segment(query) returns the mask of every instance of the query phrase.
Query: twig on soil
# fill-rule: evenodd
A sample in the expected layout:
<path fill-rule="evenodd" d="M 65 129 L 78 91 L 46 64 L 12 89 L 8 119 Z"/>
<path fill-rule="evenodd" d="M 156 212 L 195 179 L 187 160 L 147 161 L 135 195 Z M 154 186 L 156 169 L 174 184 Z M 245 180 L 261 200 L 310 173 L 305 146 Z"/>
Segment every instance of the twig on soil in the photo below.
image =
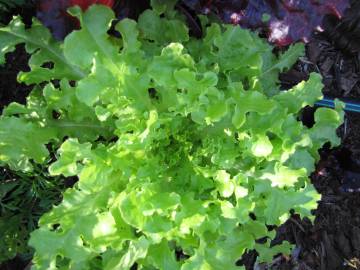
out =
<path fill-rule="evenodd" d="M 355 269 L 360 269 L 360 262 L 358 258 L 353 258 L 349 260 L 348 261 L 345 257 L 344 262 L 344 266 L 348 266 Z"/>
<path fill-rule="evenodd" d="M 344 126 L 343 139 L 346 137 L 347 133 L 348 120 L 347 117 L 345 117 L 344 122 Z"/>
<path fill-rule="evenodd" d="M 293 218 L 292 217 L 289 219 L 299 227 L 301 231 L 305 233 L 305 230 L 303 226 L 297 221 Z"/>
<path fill-rule="evenodd" d="M 304 63 L 307 64 L 314 66 L 316 70 L 320 75 L 321 73 L 320 69 L 317 64 L 313 62 L 306 57 L 300 57 L 299 60 Z"/>
<path fill-rule="evenodd" d="M 320 267 L 322 270 L 326 270 L 326 262 L 325 264 L 326 253 L 325 248 L 323 242 L 320 242 L 321 249 L 320 262 L 321 263 Z"/>

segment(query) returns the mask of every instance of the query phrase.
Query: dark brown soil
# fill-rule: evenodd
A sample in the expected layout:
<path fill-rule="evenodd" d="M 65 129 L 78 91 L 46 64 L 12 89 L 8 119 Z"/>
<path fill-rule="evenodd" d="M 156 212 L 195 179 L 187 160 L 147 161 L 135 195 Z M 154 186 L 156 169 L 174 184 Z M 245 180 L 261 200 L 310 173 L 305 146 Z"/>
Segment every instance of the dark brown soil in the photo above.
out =
<path fill-rule="evenodd" d="M 254 263 L 246 265 L 248 269 L 279 269 L 318 270 L 360 269 L 360 113 L 346 113 L 344 124 L 339 128 L 338 133 L 342 140 L 341 146 L 331 150 L 324 148 L 321 152 L 321 160 L 311 178 L 317 190 L 323 195 L 315 212 L 316 216 L 313 226 L 309 220 L 300 220 L 298 216 L 294 216 L 278 229 L 278 234 L 274 244 L 285 239 L 297 245 L 290 258 L 280 257 L 275 260 L 271 267 L 261 266 L 254 267 Z M 355 3 L 341 22 L 328 18 L 325 32 L 314 34 L 314 39 L 307 45 L 306 57 L 298 62 L 293 69 L 280 77 L 284 87 L 288 87 L 308 77 L 309 72 L 316 71 L 322 74 L 325 86 L 323 93 L 329 97 L 350 98 L 356 102 L 360 103 L 360 12 L 360 2 Z"/>
<path fill-rule="evenodd" d="M 5 106 L 12 102 L 18 102 L 24 104 L 27 96 L 29 93 L 32 87 L 27 85 L 18 83 L 16 78 L 19 71 L 29 71 L 28 62 L 29 56 L 26 52 L 23 45 L 19 45 L 15 51 L 6 55 L 6 63 L 4 66 L 0 66 L 0 114 Z"/>

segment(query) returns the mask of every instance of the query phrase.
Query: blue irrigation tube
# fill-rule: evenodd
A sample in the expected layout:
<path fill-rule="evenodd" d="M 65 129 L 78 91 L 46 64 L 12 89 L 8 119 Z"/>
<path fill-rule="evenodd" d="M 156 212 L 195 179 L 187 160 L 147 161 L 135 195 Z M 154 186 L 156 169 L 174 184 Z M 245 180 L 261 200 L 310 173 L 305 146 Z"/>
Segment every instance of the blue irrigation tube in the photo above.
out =
<path fill-rule="evenodd" d="M 340 100 L 345 103 L 345 107 L 344 110 L 350 112 L 355 112 L 360 113 L 360 102 L 348 101 Z M 323 99 L 315 103 L 318 106 L 332 108 L 336 107 L 335 106 L 335 104 L 334 99 L 326 97 L 323 98 Z"/>

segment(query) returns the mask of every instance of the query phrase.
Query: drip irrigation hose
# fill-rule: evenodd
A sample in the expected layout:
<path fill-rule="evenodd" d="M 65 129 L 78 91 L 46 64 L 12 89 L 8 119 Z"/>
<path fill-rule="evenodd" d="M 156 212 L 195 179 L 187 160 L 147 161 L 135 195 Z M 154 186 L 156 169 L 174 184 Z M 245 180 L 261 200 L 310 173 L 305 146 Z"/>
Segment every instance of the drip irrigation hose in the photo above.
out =
<path fill-rule="evenodd" d="M 348 112 L 355 112 L 360 113 L 360 102 L 356 102 L 352 100 L 351 101 L 339 99 L 343 102 L 344 102 L 345 106 L 344 110 Z M 333 108 L 335 107 L 335 103 L 333 98 L 325 97 L 323 99 L 315 103 L 318 106 L 324 107 Z"/>
<path fill-rule="evenodd" d="M 360 173 L 347 170 L 346 170 L 344 174 L 343 183 L 340 187 L 340 191 L 342 192 L 351 193 L 360 193 Z M 353 112 L 360 113 L 360 102 L 348 99 L 340 99 L 345 105 L 344 111 L 348 112 Z M 333 98 L 325 97 L 323 99 L 315 103 L 316 106 L 326 107 L 330 108 L 334 108 L 335 107 L 335 103 Z M 347 123 L 345 120 L 344 129 L 344 137 L 346 133 L 346 129 Z"/>

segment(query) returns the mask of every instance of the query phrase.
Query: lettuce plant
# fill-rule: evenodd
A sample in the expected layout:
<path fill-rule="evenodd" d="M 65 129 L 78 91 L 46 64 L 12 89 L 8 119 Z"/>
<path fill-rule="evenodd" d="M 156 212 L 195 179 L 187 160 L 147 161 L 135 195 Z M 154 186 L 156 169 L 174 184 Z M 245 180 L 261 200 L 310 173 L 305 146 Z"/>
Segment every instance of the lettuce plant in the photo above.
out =
<path fill-rule="evenodd" d="M 46 28 L 34 21 L 32 28 L 26 30 L 19 19 L 14 19 L 9 26 L 0 29 L 0 59 L 18 43 L 24 43 L 30 55 L 30 71 L 19 73 L 19 80 L 35 86 L 25 106 L 14 103 L 7 107 L 0 119 L 0 161 L 18 170 L 31 171 L 36 163 L 43 164 L 49 159 L 48 144 L 59 148 L 49 167 L 50 175 L 79 176 L 79 182 L 64 193 L 63 201 L 41 217 L 38 229 L 33 232 L 29 243 L 36 249 L 32 269 L 135 269 L 214 269 L 243 269 L 235 264 L 246 250 L 257 249 L 259 262 L 271 260 L 278 253 L 289 252 L 291 245 L 286 242 L 270 248 L 275 232 L 266 225 L 280 225 L 287 217 L 291 209 L 303 216 L 311 217 L 311 213 L 320 197 L 307 178 L 319 157 L 317 150 L 325 143 L 340 144 L 334 129 L 342 122 L 342 111 L 321 108 L 316 111 L 314 127 L 306 128 L 298 119 L 301 109 L 321 98 L 321 77 L 316 74 L 288 91 L 280 93 L 277 82 L 278 73 L 292 65 L 303 52 L 303 45 L 295 45 L 282 54 L 275 56 L 270 46 L 255 34 L 236 26 L 203 23 L 205 36 L 201 39 L 190 38 L 183 18 L 169 6 L 157 1 L 154 10 L 145 11 L 137 22 L 125 18 L 114 27 L 121 35 L 120 39 L 107 34 L 115 15 L 106 6 L 92 6 L 84 13 L 78 8 L 72 8 L 71 13 L 79 18 L 82 29 L 72 32 L 62 44 L 54 41 Z"/>

